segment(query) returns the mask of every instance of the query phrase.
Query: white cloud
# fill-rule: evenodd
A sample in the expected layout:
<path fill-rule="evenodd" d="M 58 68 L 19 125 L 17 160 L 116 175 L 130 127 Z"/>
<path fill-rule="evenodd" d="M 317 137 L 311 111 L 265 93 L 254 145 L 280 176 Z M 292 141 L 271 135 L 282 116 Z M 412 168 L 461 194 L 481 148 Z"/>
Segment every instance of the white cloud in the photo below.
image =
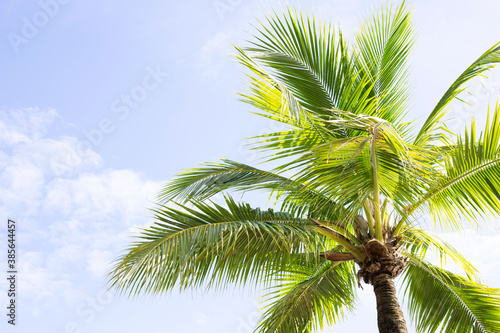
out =
<path fill-rule="evenodd" d="M 196 312 L 196 323 L 200 326 L 206 326 L 209 318 L 205 313 L 200 312 Z"/>
<path fill-rule="evenodd" d="M 139 212 L 138 210 L 142 211 L 153 193 L 157 188 L 158 184 L 151 181 L 144 180 L 137 174 L 129 170 L 105 170 L 98 173 L 84 173 L 75 178 L 69 179 L 65 179 L 59 178 L 52 181 L 47 184 L 47 192 L 43 204 L 45 211 L 54 211 L 64 207 L 65 214 L 79 215 L 86 214 L 108 214 L 116 210 L 123 212 L 125 216 L 136 217 Z M 143 206 L 137 205 L 139 201 Z"/>
<path fill-rule="evenodd" d="M 88 269 L 95 277 L 102 278 L 109 270 L 109 264 L 113 259 L 113 253 L 109 251 L 93 250 L 87 255 L 87 261 Z"/>
<path fill-rule="evenodd" d="M 27 311 L 35 315 L 50 311 L 52 306 L 67 306 L 80 302 L 91 290 L 92 281 L 102 286 L 110 263 L 129 240 L 129 230 L 131 226 L 150 224 L 148 209 L 161 184 L 147 179 L 136 172 L 129 170 L 103 169 L 103 161 L 100 155 L 90 149 L 78 151 L 81 142 L 73 137 L 48 138 L 48 128 L 61 119 L 54 110 L 29 109 L 0 112 L 0 202 L 0 213 L 4 218 L 13 217 L 18 221 L 19 257 L 19 287 L 22 291 L 20 301 L 26 304 Z M 5 266 L 5 259 L 1 258 L 0 265 Z"/>
<path fill-rule="evenodd" d="M 201 49 L 198 64 L 200 68 L 200 75 L 211 78 L 216 78 L 223 68 L 225 64 L 227 64 L 230 59 L 230 54 L 232 50 L 231 41 L 232 43 L 232 34 L 228 32 L 219 32 L 214 37 L 207 41 Z"/>
<path fill-rule="evenodd" d="M 0 113 L 0 143 L 10 145 L 27 142 L 38 139 L 46 134 L 48 126 L 59 116 L 55 110 L 41 111 L 37 108 L 26 108 L 28 109 L 14 110 Z"/>
<path fill-rule="evenodd" d="M 28 212 L 32 212 L 37 209 L 42 188 L 44 181 L 44 176 L 43 171 L 38 168 L 34 165 L 28 162 L 15 157 L 11 157 L 11 162 L 5 165 L 0 174 L 0 196 L 4 205 L 8 206 L 11 209 L 24 209 Z"/>
<path fill-rule="evenodd" d="M 488 285 L 498 287 L 498 273 L 500 270 L 500 262 L 494 258 L 494 254 L 498 252 L 498 244 L 500 244 L 500 234 L 497 232 L 478 231 L 471 229 L 467 229 L 464 233 L 442 234 L 443 238 L 459 250 L 464 256 L 468 260 L 479 270 L 481 276 Z M 487 225 L 485 229 L 489 229 Z"/>

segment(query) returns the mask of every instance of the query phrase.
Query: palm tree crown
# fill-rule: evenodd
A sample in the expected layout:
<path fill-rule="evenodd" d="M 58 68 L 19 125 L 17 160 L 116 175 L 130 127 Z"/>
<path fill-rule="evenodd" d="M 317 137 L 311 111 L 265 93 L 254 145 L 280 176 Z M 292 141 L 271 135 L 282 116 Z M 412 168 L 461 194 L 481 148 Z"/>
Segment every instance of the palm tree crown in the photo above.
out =
<path fill-rule="evenodd" d="M 439 228 L 452 231 L 462 228 L 461 221 L 500 215 L 500 107 L 490 108 L 486 127 L 479 134 L 473 121 L 461 137 L 448 131 L 444 120 L 452 102 L 471 79 L 486 72 L 500 62 L 500 44 L 496 45 L 480 56 L 447 90 L 421 126 L 408 122 L 409 92 L 407 60 L 414 42 L 410 10 L 404 5 L 384 7 L 365 21 L 356 35 L 354 43 L 348 43 L 338 28 L 292 9 L 268 15 L 248 47 L 236 49 L 236 57 L 249 70 L 250 90 L 240 98 L 258 109 L 257 114 L 286 125 L 286 130 L 258 137 L 254 148 L 265 152 L 265 160 L 280 165 L 269 171 L 229 160 L 207 164 L 183 172 L 162 189 L 154 212 L 155 224 L 144 231 L 119 259 L 110 274 L 110 284 L 129 293 L 162 293 L 177 288 L 221 288 L 230 283 L 260 283 L 270 288 L 257 332 L 310 332 L 336 323 L 355 307 L 357 287 L 372 283 L 377 299 L 379 331 L 384 332 L 406 332 L 406 324 L 395 295 L 394 279 L 400 276 L 410 317 L 419 332 L 500 332 L 500 291 L 483 285 L 476 269 L 452 246 L 418 225 L 417 217 L 428 213 Z M 231 192 L 266 191 L 275 209 L 261 210 L 233 200 Z M 425 260 L 430 249 L 443 259 L 449 258 L 463 270 L 463 277 Z M 219 205 L 209 199 L 222 192 L 226 203 Z"/>

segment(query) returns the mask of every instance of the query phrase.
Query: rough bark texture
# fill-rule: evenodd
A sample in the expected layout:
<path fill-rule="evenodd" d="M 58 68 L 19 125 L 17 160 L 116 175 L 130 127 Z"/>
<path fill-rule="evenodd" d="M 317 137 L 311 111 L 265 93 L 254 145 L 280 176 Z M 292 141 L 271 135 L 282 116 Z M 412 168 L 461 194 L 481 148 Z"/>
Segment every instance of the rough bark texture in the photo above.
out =
<path fill-rule="evenodd" d="M 402 272 L 406 265 L 408 260 L 399 253 L 399 248 L 392 245 L 391 241 L 384 243 L 380 242 L 376 239 L 372 239 L 364 245 L 363 251 L 369 259 L 359 265 L 361 268 L 358 272 L 358 279 L 362 278 L 366 284 L 373 284 L 373 278 L 381 274 L 387 274 L 394 279 Z"/>
<path fill-rule="evenodd" d="M 365 261 L 359 264 L 361 268 L 358 272 L 358 277 L 363 279 L 365 283 L 373 285 L 377 301 L 378 325 L 380 333 L 407 333 L 406 323 L 397 298 L 394 284 L 394 280 L 404 269 L 409 259 L 402 256 L 400 252 L 401 248 L 397 246 L 400 238 L 387 237 L 383 243 L 373 238 L 365 244 L 363 250 L 367 257 Z"/>
<path fill-rule="evenodd" d="M 381 274 L 374 277 L 372 282 L 377 301 L 378 325 L 380 333 L 408 333 L 405 320 L 396 295 L 396 291 L 392 277 L 388 274 Z"/>
<path fill-rule="evenodd" d="M 392 231 L 383 230 L 383 240 L 380 241 L 374 238 L 368 239 L 363 235 L 368 234 L 368 223 L 360 216 L 356 216 L 358 228 L 356 231 L 358 237 L 362 242 L 362 246 L 358 249 L 362 251 L 366 257 L 363 261 L 357 260 L 352 254 L 348 253 L 329 252 L 320 254 L 322 258 L 337 262 L 341 261 L 354 260 L 360 267 L 357 274 L 359 287 L 362 287 L 361 281 L 373 285 L 377 301 L 378 325 L 380 333 L 407 333 L 406 322 L 402 312 L 396 295 L 396 291 L 393 280 L 403 271 L 409 259 L 401 254 L 403 248 L 398 244 L 401 240 L 401 236 L 394 236 Z M 321 226 L 320 222 L 311 219 L 315 224 Z M 349 243 L 349 240 L 342 238 L 345 242 Z"/>
<path fill-rule="evenodd" d="M 322 257 L 328 260 L 333 261 L 348 261 L 357 259 L 351 254 L 349 253 L 344 253 L 328 252 L 330 253 L 326 253 L 320 254 L 320 257 Z"/>

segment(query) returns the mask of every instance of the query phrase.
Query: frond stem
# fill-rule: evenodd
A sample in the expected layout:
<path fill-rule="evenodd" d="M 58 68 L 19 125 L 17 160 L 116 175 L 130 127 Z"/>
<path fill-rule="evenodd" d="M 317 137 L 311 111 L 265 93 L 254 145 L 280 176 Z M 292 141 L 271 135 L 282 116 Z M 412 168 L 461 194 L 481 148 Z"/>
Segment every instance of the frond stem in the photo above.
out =
<path fill-rule="evenodd" d="M 316 220 L 311 218 L 308 218 L 316 225 L 315 230 L 320 233 L 328 237 L 336 242 L 342 246 L 352 254 L 360 261 L 364 261 L 366 257 L 359 249 L 350 242 L 347 238 Z"/>
<path fill-rule="evenodd" d="M 368 223 L 370 234 L 373 237 L 375 235 L 374 226 L 374 221 L 373 217 L 369 204 L 368 200 L 366 200 L 363 204 L 364 211 L 368 221 Z"/>
<path fill-rule="evenodd" d="M 373 174 L 373 202 L 375 225 L 375 236 L 379 241 L 383 241 L 382 226 L 381 210 L 380 205 L 379 189 L 378 176 L 377 164 L 376 151 L 376 142 L 378 134 L 377 128 L 374 128 L 370 147 L 371 153 L 371 158 Z"/>

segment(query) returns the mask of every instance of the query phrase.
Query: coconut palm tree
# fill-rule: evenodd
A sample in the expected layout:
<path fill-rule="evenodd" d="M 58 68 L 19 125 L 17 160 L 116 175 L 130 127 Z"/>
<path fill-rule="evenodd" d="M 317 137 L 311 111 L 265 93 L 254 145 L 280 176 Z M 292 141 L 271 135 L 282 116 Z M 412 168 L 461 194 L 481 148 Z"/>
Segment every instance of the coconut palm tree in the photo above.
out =
<path fill-rule="evenodd" d="M 272 13 L 261 23 L 248 47 L 236 48 L 237 58 L 249 71 L 250 91 L 241 95 L 242 100 L 257 108 L 257 114 L 284 124 L 287 128 L 280 132 L 259 136 L 254 145 L 274 167 L 269 170 L 227 160 L 184 171 L 162 189 L 154 212 L 155 223 L 140 234 L 110 272 L 110 285 L 132 295 L 143 293 L 159 294 L 177 288 L 181 290 L 198 287 L 219 289 L 231 284 L 256 283 L 269 289 L 256 332 L 310 332 L 336 323 L 355 308 L 357 289 L 372 284 L 377 302 L 379 332 L 407 332 L 406 323 L 397 298 L 394 280 L 398 277 L 410 318 L 419 332 L 500 332 L 500 290 L 487 287 L 482 283 L 477 270 L 454 247 L 423 227 L 422 218 L 428 213 L 438 230 L 458 231 L 466 224 L 500 215 L 500 106 L 490 108 L 486 125 L 479 135 L 473 120 L 461 136 L 448 130 L 445 123 L 446 113 L 470 80 L 486 72 L 500 62 L 500 44 L 496 45 L 483 54 L 459 76 L 419 126 L 405 118 L 409 107 L 408 57 L 414 43 L 410 10 L 404 5 L 383 7 L 362 25 L 352 44 L 347 42 L 339 28 L 289 8 L 281 14 Z M 232 194 L 257 191 L 272 203 L 273 209 L 261 210 L 233 199 Z M 429 261 L 437 257 L 452 260 L 463 271 L 459 275 Z M 218 205 L 211 197 L 224 193 L 224 203 Z"/>

